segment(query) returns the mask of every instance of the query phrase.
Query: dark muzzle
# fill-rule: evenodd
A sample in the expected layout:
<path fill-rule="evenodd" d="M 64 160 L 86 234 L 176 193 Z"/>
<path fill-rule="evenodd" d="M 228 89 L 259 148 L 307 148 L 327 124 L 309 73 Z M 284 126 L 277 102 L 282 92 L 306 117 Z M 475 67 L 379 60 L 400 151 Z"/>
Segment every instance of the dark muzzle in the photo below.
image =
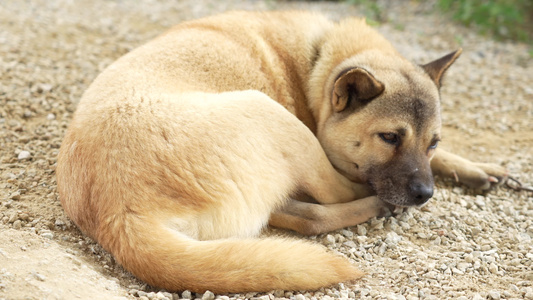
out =
<path fill-rule="evenodd" d="M 410 199 L 416 204 L 414 205 L 421 205 L 427 202 L 433 195 L 433 181 L 429 182 L 425 182 L 425 183 L 419 180 L 415 180 L 410 183 L 409 186 Z"/>

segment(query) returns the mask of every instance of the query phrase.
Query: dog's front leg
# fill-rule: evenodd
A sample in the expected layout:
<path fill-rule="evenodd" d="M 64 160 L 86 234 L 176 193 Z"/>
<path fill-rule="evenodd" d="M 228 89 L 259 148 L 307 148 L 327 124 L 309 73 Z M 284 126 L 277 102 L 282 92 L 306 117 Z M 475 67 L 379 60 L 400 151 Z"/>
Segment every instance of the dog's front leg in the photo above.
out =
<path fill-rule="evenodd" d="M 315 235 L 363 223 L 374 217 L 381 215 L 386 211 L 387 205 L 374 196 L 361 199 L 345 203 L 327 204 L 322 204 L 308 203 L 290 199 L 287 204 L 273 213 L 270 218 L 269 224 L 275 227 L 289 229 L 304 235 Z"/>
<path fill-rule="evenodd" d="M 437 149 L 431 163 L 431 167 L 434 175 L 453 178 L 458 182 L 462 183 L 472 188 L 484 190 L 489 189 L 492 185 L 500 183 L 507 177 L 508 173 L 506 169 L 498 165 L 490 163 L 476 163 L 441 149 Z"/>

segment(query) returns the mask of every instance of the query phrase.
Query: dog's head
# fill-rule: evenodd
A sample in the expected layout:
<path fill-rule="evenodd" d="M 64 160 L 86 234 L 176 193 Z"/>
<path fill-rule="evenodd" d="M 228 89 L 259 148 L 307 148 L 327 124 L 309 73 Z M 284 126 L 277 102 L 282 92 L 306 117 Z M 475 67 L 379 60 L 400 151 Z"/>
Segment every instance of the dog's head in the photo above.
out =
<path fill-rule="evenodd" d="M 430 162 L 440 139 L 441 129 L 439 88 L 443 74 L 460 54 L 460 50 L 423 66 L 416 66 L 399 57 L 382 57 L 377 64 L 364 59 L 355 67 L 343 68 L 332 82 L 329 115 L 319 127 L 317 135 L 332 163 L 339 172 L 354 182 L 368 183 L 380 199 L 393 205 L 404 206 L 422 205 L 432 197 L 434 182 L 430 166 Z"/>

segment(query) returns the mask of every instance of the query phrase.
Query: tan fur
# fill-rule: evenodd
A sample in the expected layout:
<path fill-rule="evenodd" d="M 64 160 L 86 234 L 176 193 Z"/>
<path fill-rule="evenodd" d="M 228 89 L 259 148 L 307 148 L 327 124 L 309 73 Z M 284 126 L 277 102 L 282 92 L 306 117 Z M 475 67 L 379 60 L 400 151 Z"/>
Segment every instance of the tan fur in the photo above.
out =
<path fill-rule="evenodd" d="M 385 201 L 395 205 L 414 205 L 408 192 L 398 189 L 398 195 L 382 194 L 378 179 L 370 179 L 372 166 L 386 166 L 396 159 L 406 160 L 393 170 L 415 169 L 413 177 L 427 164 L 424 175 L 429 172 L 429 160 L 435 152 L 427 148 L 440 133 L 437 80 L 457 56 L 423 69 L 403 59 L 385 39 L 358 18 L 332 23 L 320 15 L 300 12 L 248 13 L 234 12 L 178 25 L 159 37 L 119 59 L 98 76 L 82 98 L 60 150 L 57 169 L 58 188 L 64 209 L 82 231 L 96 240 L 133 274 L 152 285 L 171 290 L 229 292 L 315 289 L 362 276 L 347 260 L 309 243 L 278 238 L 254 239 L 268 223 L 308 234 L 315 234 L 363 222 L 381 213 Z M 399 96 L 422 96 L 426 122 L 421 130 L 406 113 L 387 113 L 385 109 Z M 403 127 L 408 160 L 398 156 L 376 133 L 393 131 Z M 297 193 L 309 195 L 317 204 L 288 200 Z M 352 107 L 356 100 L 365 103 L 363 108 Z M 353 68 L 361 70 L 342 73 Z"/>

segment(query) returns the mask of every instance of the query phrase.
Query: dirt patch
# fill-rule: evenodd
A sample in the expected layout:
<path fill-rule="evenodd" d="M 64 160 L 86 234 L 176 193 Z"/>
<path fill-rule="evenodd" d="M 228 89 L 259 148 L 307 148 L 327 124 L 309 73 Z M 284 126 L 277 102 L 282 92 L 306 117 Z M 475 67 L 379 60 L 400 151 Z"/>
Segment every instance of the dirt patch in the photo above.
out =
<path fill-rule="evenodd" d="M 109 299 L 113 297 L 168 298 L 203 296 L 188 293 L 170 294 L 155 290 L 138 281 L 116 264 L 111 256 L 77 230 L 65 215 L 58 200 L 54 172 L 57 153 L 78 99 L 98 73 L 117 58 L 178 22 L 232 9 L 308 9 L 320 11 L 335 19 L 350 15 L 360 15 L 360 11 L 345 3 L 328 2 L 220 1 L 74 1 L 4 0 L 0 5 L 0 213 L 0 299 Z M 275 291 L 266 294 L 226 295 L 237 298 L 293 298 L 434 299 L 489 299 L 533 298 L 533 196 L 524 192 L 518 193 L 501 188 L 484 195 L 440 181 L 434 199 L 423 209 L 410 209 L 398 216 L 373 220 L 360 226 L 309 238 L 349 257 L 369 275 L 354 284 L 342 284 L 315 292 L 295 292 Z M 377 27 L 404 55 L 418 63 L 427 62 L 462 46 L 464 54 L 447 75 L 443 89 L 444 147 L 473 160 L 505 164 L 513 175 L 525 183 L 533 183 L 533 64 L 526 45 L 496 42 L 449 23 L 431 11 L 434 0 L 418 4 L 411 1 L 395 1 L 382 10 L 388 22 Z M 268 234 L 291 234 L 272 229 Z"/>
<path fill-rule="evenodd" d="M 115 278 L 107 278 L 89 262 L 84 262 L 76 251 L 61 245 L 53 240 L 54 235 L 50 233 L 40 237 L 30 232 L 20 230 L 8 229 L 0 225 L 1 234 L 0 239 L 0 257 L 2 257 L 2 267 L 0 275 L 3 292 L 10 299 L 31 299 L 35 298 L 46 299 L 93 299 L 97 296 L 103 299 L 119 299 L 118 295 L 126 296 L 126 293 Z"/>

